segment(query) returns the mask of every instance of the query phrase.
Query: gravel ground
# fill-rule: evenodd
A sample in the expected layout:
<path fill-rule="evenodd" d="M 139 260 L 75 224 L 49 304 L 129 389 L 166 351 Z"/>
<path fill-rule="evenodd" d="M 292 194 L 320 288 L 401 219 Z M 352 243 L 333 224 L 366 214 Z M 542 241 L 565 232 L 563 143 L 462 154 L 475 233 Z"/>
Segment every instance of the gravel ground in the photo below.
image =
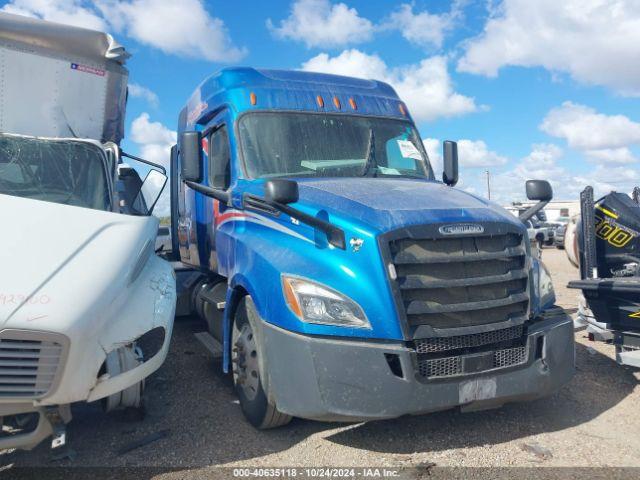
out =
<path fill-rule="evenodd" d="M 0 453 L 0 466 L 48 466 L 152 467 L 171 468 L 181 478 L 198 478 L 208 466 L 413 466 L 434 463 L 439 466 L 531 467 L 536 466 L 640 466 L 639 371 L 615 365 L 612 346 L 590 343 L 581 332 L 577 332 L 577 374 L 569 384 L 554 396 L 528 403 L 507 405 L 497 410 L 464 414 L 454 411 L 362 424 L 337 424 L 295 420 L 288 426 L 272 431 L 256 431 L 245 422 L 233 394 L 230 379 L 220 373 L 220 366 L 194 338 L 193 333 L 204 329 L 194 318 L 176 322 L 170 354 L 164 366 L 147 381 L 146 416 L 140 420 L 134 412 L 102 413 L 99 405 L 75 405 L 74 419 L 68 428 L 68 442 L 73 459 L 53 460 L 46 441 L 31 452 L 20 451 Z M 559 304 L 575 313 L 576 293 L 564 287 L 578 272 L 568 263 L 564 250 L 544 249 L 543 259 L 553 275 Z M 160 434 L 158 440 L 124 454 L 118 451 L 150 434 Z"/>

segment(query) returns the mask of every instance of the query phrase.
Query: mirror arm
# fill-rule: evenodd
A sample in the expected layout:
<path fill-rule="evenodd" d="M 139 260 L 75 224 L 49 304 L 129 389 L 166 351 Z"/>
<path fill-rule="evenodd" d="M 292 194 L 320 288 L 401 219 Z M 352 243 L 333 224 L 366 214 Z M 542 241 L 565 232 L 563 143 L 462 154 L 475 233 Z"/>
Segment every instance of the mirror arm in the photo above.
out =
<path fill-rule="evenodd" d="M 306 224 L 324 232 L 327 236 L 330 244 L 337 248 L 344 250 L 346 249 L 345 235 L 343 230 L 330 223 L 300 211 L 287 205 L 267 200 L 258 196 L 250 195 L 250 197 L 262 201 L 266 204 L 279 211 Z M 231 198 L 230 193 L 186 180 L 185 184 L 194 190 L 205 195 L 218 200 L 228 205 Z M 249 195 L 244 196 L 249 198 Z"/>
<path fill-rule="evenodd" d="M 166 169 L 166 168 L 161 165 L 136 156 L 125 152 L 121 150 L 121 156 L 124 157 L 130 158 L 136 161 L 146 164 L 155 168 L 159 170 L 165 175 L 167 174 Z"/>
<path fill-rule="evenodd" d="M 215 199 L 228 205 L 231 197 L 230 193 L 219 189 L 209 187 L 195 182 L 189 181 L 185 181 L 185 184 L 194 190 L 207 196 Z"/>
<path fill-rule="evenodd" d="M 330 223 L 313 216 L 307 214 L 289 206 L 275 202 L 266 201 L 267 204 L 292 217 L 306 224 L 324 232 L 327 236 L 330 244 L 337 248 L 344 250 L 346 249 L 345 236 L 344 231 Z"/>
<path fill-rule="evenodd" d="M 542 201 L 531 207 L 522 213 L 518 217 L 523 223 L 532 218 L 550 202 L 548 201 Z"/>
<path fill-rule="evenodd" d="M 337 248 L 344 250 L 346 249 L 345 234 L 343 230 L 330 223 L 313 216 L 307 214 L 289 206 L 284 204 L 268 200 L 253 194 L 244 194 L 243 207 L 246 208 L 247 202 L 253 200 L 264 204 L 297 220 L 321 231 L 327 235 L 330 244 Z"/>

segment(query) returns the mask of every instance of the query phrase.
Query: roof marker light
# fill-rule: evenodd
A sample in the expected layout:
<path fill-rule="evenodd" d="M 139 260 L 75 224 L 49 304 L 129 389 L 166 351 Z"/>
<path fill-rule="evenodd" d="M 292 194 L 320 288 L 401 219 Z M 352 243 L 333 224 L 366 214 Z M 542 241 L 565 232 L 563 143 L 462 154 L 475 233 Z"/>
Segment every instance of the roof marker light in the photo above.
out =
<path fill-rule="evenodd" d="M 355 100 L 352 98 L 350 98 L 349 101 L 349 103 L 351 107 L 353 110 L 357 110 L 357 106 Z"/>
<path fill-rule="evenodd" d="M 399 109 L 403 116 L 406 116 L 407 114 L 406 109 L 403 103 L 399 103 Z"/>
<path fill-rule="evenodd" d="M 250 95 L 250 101 L 251 105 L 255 106 L 257 103 L 257 97 L 255 93 L 251 92 Z"/>
<path fill-rule="evenodd" d="M 324 101 L 322 96 L 320 95 L 319 94 L 316 98 L 317 103 L 320 108 L 324 108 Z"/>
<path fill-rule="evenodd" d="M 337 96 L 334 96 L 333 98 L 333 102 L 336 108 L 339 109 L 341 108 L 341 104 L 340 101 Z"/>

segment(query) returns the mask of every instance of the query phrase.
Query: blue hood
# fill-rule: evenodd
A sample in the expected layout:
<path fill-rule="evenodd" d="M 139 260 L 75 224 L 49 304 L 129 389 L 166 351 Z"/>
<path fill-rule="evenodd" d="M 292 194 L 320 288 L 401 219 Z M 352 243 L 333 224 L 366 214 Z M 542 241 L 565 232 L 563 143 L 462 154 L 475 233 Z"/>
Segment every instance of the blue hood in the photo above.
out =
<path fill-rule="evenodd" d="M 420 224 L 472 222 L 508 222 L 524 228 L 521 222 L 508 212 L 495 204 L 439 182 L 422 180 L 385 178 L 337 178 L 335 179 L 299 179 L 300 203 L 311 205 L 343 217 L 361 221 L 381 232 L 385 232 L 406 226 Z"/>

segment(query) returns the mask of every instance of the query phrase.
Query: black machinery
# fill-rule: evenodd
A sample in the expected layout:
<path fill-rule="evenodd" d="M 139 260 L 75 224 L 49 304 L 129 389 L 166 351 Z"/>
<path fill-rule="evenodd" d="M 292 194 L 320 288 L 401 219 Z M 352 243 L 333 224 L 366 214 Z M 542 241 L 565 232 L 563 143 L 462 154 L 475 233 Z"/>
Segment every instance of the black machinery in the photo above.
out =
<path fill-rule="evenodd" d="M 594 202 L 593 187 L 587 187 L 581 194 L 581 223 L 579 227 L 580 262 L 581 280 L 569 282 L 569 288 L 581 289 L 588 306 L 599 324 L 606 324 L 606 328 L 611 331 L 616 350 L 617 361 L 622 364 L 640 367 L 640 189 L 635 187 L 632 198 L 623 193 L 613 192 Z"/>

